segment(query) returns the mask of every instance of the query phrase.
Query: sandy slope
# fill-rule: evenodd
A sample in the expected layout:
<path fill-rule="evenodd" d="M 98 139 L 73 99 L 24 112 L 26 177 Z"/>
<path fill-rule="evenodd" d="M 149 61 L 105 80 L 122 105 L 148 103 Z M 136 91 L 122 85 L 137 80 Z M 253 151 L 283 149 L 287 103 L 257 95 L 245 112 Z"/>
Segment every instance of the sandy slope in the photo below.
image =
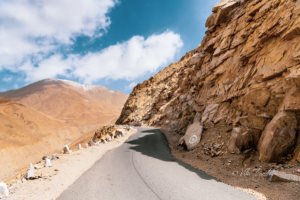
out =
<path fill-rule="evenodd" d="M 63 122 L 50 117 L 44 114 L 19 103 L 2 99 L 0 103 L 0 163 L 2 167 L 0 171 L 0 179 L 5 180 L 15 175 L 16 171 L 25 166 L 29 163 L 41 158 L 46 152 L 53 151 L 61 147 L 63 144 L 68 143 L 75 137 L 79 137 L 81 132 L 76 128 L 66 126 Z"/>
<path fill-rule="evenodd" d="M 17 171 L 24 168 L 31 162 L 35 162 L 45 155 L 62 149 L 63 145 L 70 144 L 74 141 L 88 134 L 93 130 L 107 124 L 112 124 L 119 115 L 123 104 L 128 96 L 119 92 L 109 90 L 103 87 L 82 85 L 69 81 L 46 79 L 16 90 L 0 93 L 0 165 L 4 166 L 0 171 L 0 180 L 7 180 L 13 177 Z"/>

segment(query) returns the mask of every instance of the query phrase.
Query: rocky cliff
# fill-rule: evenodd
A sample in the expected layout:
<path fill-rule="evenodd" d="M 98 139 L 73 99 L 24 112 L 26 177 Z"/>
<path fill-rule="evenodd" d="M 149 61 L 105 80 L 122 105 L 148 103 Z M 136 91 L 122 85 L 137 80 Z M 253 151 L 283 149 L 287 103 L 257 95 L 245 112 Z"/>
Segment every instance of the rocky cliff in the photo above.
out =
<path fill-rule="evenodd" d="M 136 86 L 128 99 L 118 120 L 117 124 L 139 124 L 163 127 L 175 134 L 184 135 L 189 125 L 197 123 L 199 128 L 197 136 L 209 142 L 209 138 L 218 138 L 224 145 L 223 149 L 228 153 L 239 153 L 252 149 L 258 150 L 258 159 L 268 162 L 273 161 L 280 161 L 289 155 L 293 155 L 294 159 L 300 161 L 300 139 L 299 135 L 300 115 L 300 0 L 224 0 L 214 7 L 206 23 L 207 30 L 206 34 L 198 48 L 188 53 L 178 62 L 170 65 L 148 80 Z M 191 141 L 182 141 L 186 143 L 197 141 L 192 139 Z"/>

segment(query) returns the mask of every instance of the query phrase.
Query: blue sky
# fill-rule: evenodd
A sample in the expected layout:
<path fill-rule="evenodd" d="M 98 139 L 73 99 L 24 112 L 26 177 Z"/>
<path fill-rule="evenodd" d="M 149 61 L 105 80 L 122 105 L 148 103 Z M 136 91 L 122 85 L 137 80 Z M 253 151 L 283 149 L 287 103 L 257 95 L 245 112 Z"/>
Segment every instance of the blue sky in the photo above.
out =
<path fill-rule="evenodd" d="M 167 65 L 177 60 L 187 52 L 198 46 L 205 32 L 205 20 L 218 0 L 94 0 L 50 0 L 1 0 L 0 6 L 0 91 L 12 89 L 46 78 L 56 78 L 67 79 L 87 84 L 98 84 L 106 86 L 111 89 L 118 90 L 128 93 L 135 84 L 148 78 Z"/>

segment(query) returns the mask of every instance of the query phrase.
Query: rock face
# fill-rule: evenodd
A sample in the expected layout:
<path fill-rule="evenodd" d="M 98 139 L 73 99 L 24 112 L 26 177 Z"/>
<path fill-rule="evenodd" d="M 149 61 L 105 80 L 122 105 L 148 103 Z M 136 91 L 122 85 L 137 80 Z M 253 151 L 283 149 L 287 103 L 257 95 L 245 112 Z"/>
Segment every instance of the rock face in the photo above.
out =
<path fill-rule="evenodd" d="M 173 133 L 183 135 L 189 125 L 193 123 L 195 116 L 199 117 L 204 127 L 203 136 L 211 129 L 218 129 L 224 138 L 231 138 L 229 148 L 234 152 L 239 152 L 250 148 L 255 149 L 259 148 L 260 158 L 265 161 L 278 160 L 295 147 L 297 136 L 295 130 L 299 128 L 300 110 L 300 37 L 299 32 L 300 0 L 228 0 L 223 1 L 213 8 L 213 13 L 208 19 L 206 24 L 207 30 L 206 35 L 198 48 L 188 53 L 177 62 L 167 67 L 151 78 L 135 87 L 124 107 L 122 113 L 117 122 L 119 124 L 139 124 L 163 127 Z M 241 131 L 229 131 L 239 127 Z M 275 144 L 281 149 L 270 147 Z M 228 144 L 228 139 L 223 141 Z M 276 121 L 281 121 L 277 125 Z"/>

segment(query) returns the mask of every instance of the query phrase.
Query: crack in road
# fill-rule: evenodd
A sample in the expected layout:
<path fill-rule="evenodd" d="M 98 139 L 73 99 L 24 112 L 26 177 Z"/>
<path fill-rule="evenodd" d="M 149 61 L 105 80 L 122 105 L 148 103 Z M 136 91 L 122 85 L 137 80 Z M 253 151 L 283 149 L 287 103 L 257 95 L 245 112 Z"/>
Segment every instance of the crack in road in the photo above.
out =
<path fill-rule="evenodd" d="M 134 169 L 139 177 L 146 186 L 159 200 L 163 200 L 154 190 L 146 181 L 141 174 L 137 168 L 134 161 L 134 153 L 132 150 L 131 155 L 131 162 L 134 168 Z"/>

